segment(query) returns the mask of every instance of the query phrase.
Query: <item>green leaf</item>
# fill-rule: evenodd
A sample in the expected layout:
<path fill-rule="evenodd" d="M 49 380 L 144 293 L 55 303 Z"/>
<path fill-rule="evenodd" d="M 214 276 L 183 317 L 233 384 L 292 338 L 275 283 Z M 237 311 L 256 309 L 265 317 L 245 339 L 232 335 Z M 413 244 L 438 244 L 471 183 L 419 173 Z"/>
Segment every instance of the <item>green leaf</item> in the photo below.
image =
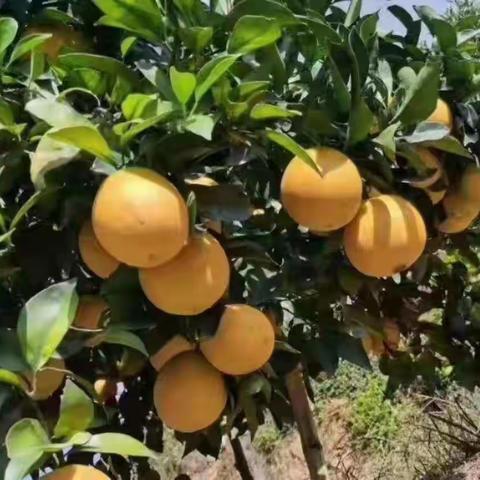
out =
<path fill-rule="evenodd" d="M 222 54 L 215 57 L 202 67 L 197 76 L 197 86 L 195 92 L 196 103 L 198 103 L 203 97 L 212 87 L 217 82 L 223 77 L 239 57 L 238 55 L 230 55 Z"/>
<path fill-rule="evenodd" d="M 336 63 L 331 55 L 328 56 L 329 62 L 330 72 L 333 84 L 336 100 L 338 107 L 339 113 L 346 113 L 350 111 L 351 103 L 351 96 L 348 87 L 343 79 L 341 74 Z"/>
<path fill-rule="evenodd" d="M 158 98 L 158 95 L 154 94 L 149 95 L 137 93 L 129 94 L 122 103 L 121 107 L 124 117 L 128 120 L 141 119 L 145 119 L 152 116 L 152 111 Z"/>
<path fill-rule="evenodd" d="M 448 136 L 450 132 L 450 129 L 446 125 L 429 122 L 422 122 L 418 124 L 415 130 L 411 135 L 405 136 L 403 138 L 406 142 L 414 144 L 415 143 L 420 143 L 430 141 L 435 141 L 440 140 Z"/>
<path fill-rule="evenodd" d="M 378 12 L 367 16 L 363 18 L 360 26 L 360 30 L 359 30 L 362 41 L 366 44 L 376 35 L 377 31 L 377 27 L 379 19 L 379 15 Z"/>
<path fill-rule="evenodd" d="M 19 342 L 15 330 L 0 329 L 0 366 L 5 369 L 15 372 L 23 372 L 29 369 L 23 357 Z"/>
<path fill-rule="evenodd" d="M 21 221 L 25 218 L 28 213 L 38 202 L 47 192 L 36 192 L 22 205 L 16 213 L 12 220 L 10 224 L 10 229 L 15 229 Z"/>
<path fill-rule="evenodd" d="M 5 444 L 9 458 L 23 457 L 37 451 L 42 451 L 45 446 L 49 444 L 49 439 L 48 434 L 38 420 L 30 418 L 25 418 L 15 423 L 9 430 L 5 438 Z"/>
<path fill-rule="evenodd" d="M 250 113 L 250 117 L 255 120 L 281 119 L 290 118 L 302 115 L 301 112 L 292 110 L 285 109 L 279 106 L 261 103 L 257 103 L 253 108 Z"/>
<path fill-rule="evenodd" d="M 400 126 L 400 121 L 388 127 L 375 138 L 372 140 L 381 147 L 386 155 L 390 161 L 395 162 L 396 156 L 396 146 L 395 135 L 397 131 Z"/>
<path fill-rule="evenodd" d="M 420 18 L 422 19 L 429 29 L 432 35 L 436 37 L 441 50 L 445 53 L 457 46 L 457 35 L 455 27 L 445 20 L 432 8 L 428 6 L 416 6 L 415 9 Z"/>
<path fill-rule="evenodd" d="M 245 82 L 239 85 L 235 90 L 240 100 L 248 99 L 252 95 L 262 91 L 266 91 L 270 87 L 271 83 L 270 81 L 253 81 L 251 82 Z"/>
<path fill-rule="evenodd" d="M 182 40 L 189 49 L 195 52 L 200 52 L 209 45 L 212 39 L 213 35 L 213 27 L 196 27 L 192 27 L 184 28 L 179 29 L 179 35 Z"/>
<path fill-rule="evenodd" d="M 108 74 L 114 78 L 119 77 L 131 84 L 136 84 L 138 81 L 136 74 L 129 69 L 124 63 L 116 59 L 109 57 L 98 55 L 82 53 L 70 53 L 68 54 L 60 55 L 58 61 L 61 66 L 72 69 L 91 68 Z"/>
<path fill-rule="evenodd" d="M 8 17 L 0 17 L 0 56 L 2 56 L 7 48 L 12 44 L 16 36 L 18 29 L 18 24 L 16 20 L 12 18 Z"/>
<path fill-rule="evenodd" d="M 438 140 L 423 142 L 422 144 L 423 146 L 433 148 L 466 158 L 471 159 L 472 155 L 460 142 L 457 138 L 450 135 Z"/>
<path fill-rule="evenodd" d="M 194 92 L 197 84 L 196 77 L 194 74 L 186 72 L 179 72 L 173 65 L 170 69 L 170 78 L 173 90 L 177 98 L 182 105 L 186 105 L 190 99 Z"/>
<path fill-rule="evenodd" d="M 102 340 L 105 343 L 117 344 L 125 346 L 133 349 L 141 353 L 146 356 L 148 356 L 148 353 L 144 344 L 140 338 L 136 335 L 129 331 L 114 327 L 111 327 L 101 334 Z"/>
<path fill-rule="evenodd" d="M 327 41 L 335 43 L 342 43 L 342 37 L 325 21 L 319 18 L 314 17 L 298 16 L 297 18 L 301 19 L 303 22 L 307 23 L 310 28 L 320 44 L 323 45 Z"/>
<path fill-rule="evenodd" d="M 297 143 L 290 137 L 283 133 L 271 130 L 266 130 L 266 135 L 268 139 L 276 143 L 304 161 L 308 165 L 316 171 L 322 176 L 322 171 L 320 167 L 310 156 L 306 150 Z"/>
<path fill-rule="evenodd" d="M 158 6 L 154 0 L 93 0 L 94 4 L 107 16 L 100 19 L 99 23 L 101 24 L 119 28 L 132 32 L 151 42 L 159 43 L 163 40 L 163 36 L 165 32 L 165 23 L 164 18 Z"/>
<path fill-rule="evenodd" d="M 133 36 L 129 36 L 122 41 L 120 46 L 122 57 L 125 58 L 138 41 L 137 37 Z"/>
<path fill-rule="evenodd" d="M 91 122 L 84 116 L 79 113 L 68 104 L 64 102 L 59 101 L 53 97 L 49 98 L 39 98 L 32 100 L 25 105 L 25 110 L 34 116 L 55 128 L 61 128 L 73 126 L 92 126 Z"/>
<path fill-rule="evenodd" d="M 458 46 L 461 46 L 467 43 L 472 40 L 476 39 L 480 34 L 480 29 L 472 29 L 468 30 L 462 31 L 458 33 Z"/>
<path fill-rule="evenodd" d="M 43 290 L 27 301 L 20 313 L 17 330 L 22 351 L 33 372 L 37 371 L 48 362 L 59 345 L 73 322 L 78 304 L 78 297 L 75 291 L 76 282 L 72 280 L 55 284 Z"/>
<path fill-rule="evenodd" d="M 56 438 L 68 437 L 78 432 L 82 432 L 88 428 L 94 417 L 94 407 L 91 398 L 79 387 L 69 379 L 67 379 L 61 399 L 60 412 L 58 420 L 54 430 L 54 434 Z"/>
<path fill-rule="evenodd" d="M 28 475 L 34 468 L 44 454 L 42 450 L 39 449 L 28 454 L 20 457 L 16 457 L 10 460 L 5 471 L 4 480 L 24 480 Z"/>
<path fill-rule="evenodd" d="M 135 124 L 127 131 L 122 135 L 121 140 L 122 145 L 125 145 L 132 140 L 138 135 L 144 131 L 155 126 L 166 122 L 173 118 L 176 113 L 176 110 L 171 109 L 147 119 Z"/>
<path fill-rule="evenodd" d="M 280 26 L 274 19 L 260 16 L 248 16 L 241 17 L 235 25 L 229 40 L 227 49 L 231 53 L 247 54 L 276 42 L 281 37 L 282 33 Z"/>
<path fill-rule="evenodd" d="M 24 391 L 28 391 L 28 386 L 21 376 L 15 373 L 4 369 L 0 369 L 0 383 L 11 385 L 16 387 Z"/>
<path fill-rule="evenodd" d="M 48 39 L 52 37 L 52 34 L 46 33 L 48 34 L 35 34 L 24 37 L 18 42 L 13 51 L 10 57 L 9 61 L 9 65 L 16 61 L 18 59 L 25 56 L 28 53 L 44 44 Z"/>
<path fill-rule="evenodd" d="M 143 443 L 128 435 L 117 433 L 100 433 L 102 434 L 93 435 L 89 441 L 80 447 L 81 451 L 102 453 L 109 454 L 115 454 L 123 456 L 146 457 L 154 458 L 158 455 L 153 451 L 146 447 Z"/>
<path fill-rule="evenodd" d="M 263 16 L 275 19 L 281 27 L 291 25 L 296 25 L 300 22 L 290 10 L 284 5 L 277 1 L 269 0 L 245 0 L 238 2 L 230 13 L 229 17 L 234 21 L 248 15 Z"/>
<path fill-rule="evenodd" d="M 61 142 L 55 140 L 46 134 L 41 139 L 37 147 L 36 151 L 30 154 L 30 175 L 32 182 L 38 190 L 45 187 L 45 175 L 52 170 L 68 163 L 77 156 L 80 150 Z"/>
<path fill-rule="evenodd" d="M 186 120 L 184 125 L 187 130 L 208 140 L 212 140 L 212 134 L 215 127 L 216 122 L 215 118 L 210 115 L 196 114 L 197 115 L 192 115 Z"/>
<path fill-rule="evenodd" d="M 347 28 L 351 27 L 358 19 L 360 16 L 361 11 L 362 7 L 362 0 L 351 0 L 349 8 L 344 23 Z"/>
<path fill-rule="evenodd" d="M 413 83 L 406 93 L 405 98 L 396 115 L 393 121 L 400 120 L 403 124 L 408 125 L 424 120 L 430 116 L 436 108 L 438 97 L 438 91 L 440 76 L 438 62 L 428 62 L 421 70 Z"/>
<path fill-rule="evenodd" d="M 101 158 L 107 161 L 114 162 L 115 160 L 115 155 L 102 135 L 95 127 L 89 126 L 75 126 L 71 127 L 61 128 L 50 130 L 47 135 L 57 141 L 88 152 L 93 155 Z"/>

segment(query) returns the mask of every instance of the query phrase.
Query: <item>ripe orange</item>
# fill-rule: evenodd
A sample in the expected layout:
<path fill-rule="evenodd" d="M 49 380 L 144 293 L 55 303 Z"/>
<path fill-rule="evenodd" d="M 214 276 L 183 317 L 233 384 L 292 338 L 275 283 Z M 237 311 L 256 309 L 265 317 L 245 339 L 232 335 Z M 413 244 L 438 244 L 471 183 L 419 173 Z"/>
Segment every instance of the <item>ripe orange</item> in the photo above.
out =
<path fill-rule="evenodd" d="M 48 398 L 60 387 L 64 380 L 65 376 L 65 364 L 63 359 L 54 359 L 56 358 L 50 360 L 41 370 L 37 372 L 34 379 L 31 373 L 27 373 L 26 375 L 34 388 L 33 392 L 31 393 L 31 397 L 35 400 L 44 400 Z"/>
<path fill-rule="evenodd" d="M 119 266 L 119 261 L 107 253 L 99 243 L 95 236 L 91 222 L 87 221 L 83 225 L 80 231 L 78 244 L 80 255 L 83 261 L 88 268 L 99 277 L 105 279 L 109 277 Z"/>
<path fill-rule="evenodd" d="M 395 351 L 398 349 L 401 339 L 401 333 L 397 323 L 391 319 L 387 319 L 384 323 L 383 329 L 385 340 L 385 342 L 390 350 Z"/>
<path fill-rule="evenodd" d="M 378 358 L 382 356 L 385 352 L 385 346 L 383 340 L 381 336 L 369 334 L 362 338 L 362 344 L 366 353 L 371 357 Z"/>
<path fill-rule="evenodd" d="M 89 466 L 79 465 L 69 465 L 58 469 L 44 477 L 43 476 L 44 480 L 110 480 L 110 478 L 102 472 L 94 468 Z"/>
<path fill-rule="evenodd" d="M 229 285 L 230 269 L 228 259 L 221 245 L 212 235 L 206 233 L 194 235 L 188 244 L 174 259 L 167 263 L 151 269 L 141 269 L 139 273 L 140 281 L 144 292 L 151 302 L 158 308 L 171 314 L 184 315 L 196 315 L 213 306 L 222 296 Z"/>
<path fill-rule="evenodd" d="M 102 297 L 98 296 L 90 296 L 86 295 L 81 297 L 80 298 L 79 303 L 75 319 L 73 325 L 76 327 L 88 330 L 95 330 L 100 328 L 103 314 L 108 310 L 108 305 Z"/>
<path fill-rule="evenodd" d="M 81 51 L 87 49 L 87 43 L 85 37 L 70 26 L 62 24 L 56 24 L 54 25 L 38 25 L 30 27 L 26 30 L 25 35 L 40 34 L 52 34 L 52 37 L 45 41 L 45 42 L 41 47 L 42 51 L 53 61 L 56 60 L 61 53 L 67 53 L 73 51 Z"/>
<path fill-rule="evenodd" d="M 447 192 L 447 190 L 441 190 L 435 191 L 428 188 L 424 190 L 427 195 L 429 196 L 431 201 L 433 205 L 436 205 L 441 202 L 444 198 Z"/>
<path fill-rule="evenodd" d="M 107 252 L 121 262 L 134 267 L 151 268 L 167 262 L 177 255 L 187 242 L 189 222 L 186 204 L 176 188 L 166 179 L 154 171 L 143 168 L 130 168 L 116 172 L 105 180 L 95 198 L 92 215 L 93 229 L 98 240 Z"/>
<path fill-rule="evenodd" d="M 409 202 L 401 197 L 392 195 L 381 195 L 365 202 L 357 216 L 346 228 L 344 232 L 344 247 L 347 256 L 355 268 L 366 275 L 374 277 L 388 277 L 407 269 L 415 263 L 422 254 L 426 245 L 427 235 L 424 220 L 416 208 Z"/>
<path fill-rule="evenodd" d="M 180 354 L 186 352 L 195 350 L 195 345 L 190 342 L 184 337 L 181 335 L 176 335 L 168 341 L 159 351 L 150 357 L 150 361 L 153 367 L 158 371 L 169 361 L 176 356 Z"/>
<path fill-rule="evenodd" d="M 109 378 L 98 378 L 94 383 L 94 389 L 99 399 L 103 403 L 107 402 L 111 399 L 114 398 L 117 392 L 117 383 L 113 379 Z"/>
<path fill-rule="evenodd" d="M 442 99 L 438 99 L 436 108 L 429 118 L 425 121 L 442 124 L 448 127 L 452 131 L 454 124 L 454 118 L 453 113 L 449 105 Z"/>
<path fill-rule="evenodd" d="M 200 354 L 193 352 L 187 352 L 179 355 L 168 362 L 159 373 L 154 388 L 154 403 L 160 419 L 169 427 L 179 432 L 195 432 L 206 428 L 215 422 L 220 416 L 225 407 L 227 400 L 227 391 L 223 375 L 205 360 Z"/>
<path fill-rule="evenodd" d="M 354 218 L 360 207 L 362 198 L 362 181 L 356 165 L 346 156 L 342 152 L 329 148 L 314 148 L 307 151 L 323 172 L 322 176 L 298 157 L 293 158 L 284 172 L 281 184 L 281 199 L 284 207 L 293 220 L 299 224 L 314 231 L 327 232 L 342 228 Z"/>
<path fill-rule="evenodd" d="M 467 199 L 475 203 L 480 206 L 480 167 L 474 165 L 470 165 L 465 171 L 462 177 L 461 184 L 461 194 Z"/>
<path fill-rule="evenodd" d="M 437 225 L 437 229 L 441 232 L 447 234 L 453 234 L 460 233 L 468 229 L 473 223 L 478 215 L 480 209 L 480 205 L 476 202 L 472 201 L 465 197 L 462 193 L 451 190 L 443 200 L 443 206 L 447 217 L 444 221 Z"/>
<path fill-rule="evenodd" d="M 222 372 L 233 375 L 241 375 L 250 373 L 262 367 L 270 358 L 274 350 L 275 334 L 272 324 L 268 317 L 259 310 L 247 305 L 228 305 L 225 309 L 216 332 L 213 337 L 200 343 L 200 348 L 202 352 L 212 365 Z"/>
<path fill-rule="evenodd" d="M 218 182 L 209 177 L 206 176 L 194 179 L 189 179 L 184 181 L 189 185 L 198 185 L 207 187 L 218 186 Z M 206 227 L 210 230 L 220 235 L 222 234 L 222 222 L 217 220 L 208 220 L 206 223 Z"/>
<path fill-rule="evenodd" d="M 425 189 L 435 184 L 441 177 L 443 173 L 443 168 L 441 163 L 437 156 L 432 153 L 428 148 L 417 147 L 416 150 L 417 153 L 420 157 L 426 169 L 433 171 L 428 177 L 421 180 L 413 181 L 411 182 L 414 187 L 419 188 Z"/>

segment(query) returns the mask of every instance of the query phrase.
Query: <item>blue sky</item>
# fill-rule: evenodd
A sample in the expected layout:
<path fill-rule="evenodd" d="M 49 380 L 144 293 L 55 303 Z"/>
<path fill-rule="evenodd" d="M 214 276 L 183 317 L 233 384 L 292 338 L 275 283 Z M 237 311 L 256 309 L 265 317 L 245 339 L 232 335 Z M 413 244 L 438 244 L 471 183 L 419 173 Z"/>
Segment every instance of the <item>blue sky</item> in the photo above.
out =
<path fill-rule="evenodd" d="M 444 13 L 448 6 L 448 0 L 364 0 L 363 5 L 363 12 L 366 13 L 374 12 L 380 9 L 381 13 L 381 29 L 387 32 L 392 30 L 397 31 L 401 29 L 401 25 L 387 10 L 388 6 L 398 4 L 413 13 L 413 5 L 429 5 L 440 13 Z M 348 6 L 348 2 L 344 3 Z"/>

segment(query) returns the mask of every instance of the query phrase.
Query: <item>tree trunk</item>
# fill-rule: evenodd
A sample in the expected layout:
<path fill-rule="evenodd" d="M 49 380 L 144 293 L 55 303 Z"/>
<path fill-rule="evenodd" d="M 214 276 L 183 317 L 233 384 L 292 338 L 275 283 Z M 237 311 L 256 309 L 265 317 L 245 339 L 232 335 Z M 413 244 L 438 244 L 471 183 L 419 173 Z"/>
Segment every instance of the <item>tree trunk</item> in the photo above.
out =
<path fill-rule="evenodd" d="M 309 471 L 311 480 L 328 480 L 328 474 L 324 459 L 322 446 L 318 434 L 317 425 L 311 410 L 308 397 L 303 378 L 302 370 L 301 366 L 297 366 L 293 371 L 286 375 L 286 385 L 292 406 L 293 412 L 301 438 L 302 448 Z"/>
<path fill-rule="evenodd" d="M 229 438 L 231 443 L 235 459 L 235 464 L 236 468 L 240 475 L 243 480 L 254 480 L 254 478 L 250 471 L 249 467 L 248 462 L 244 453 L 243 447 L 239 438 L 238 435 L 233 438 Z"/>

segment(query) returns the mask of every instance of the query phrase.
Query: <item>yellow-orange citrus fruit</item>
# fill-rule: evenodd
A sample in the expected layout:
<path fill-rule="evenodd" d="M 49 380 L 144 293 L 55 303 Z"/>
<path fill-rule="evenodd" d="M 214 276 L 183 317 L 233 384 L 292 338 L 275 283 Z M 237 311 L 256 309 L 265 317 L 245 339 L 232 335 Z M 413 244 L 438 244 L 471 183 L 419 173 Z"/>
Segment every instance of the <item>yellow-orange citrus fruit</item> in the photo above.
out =
<path fill-rule="evenodd" d="M 360 207 L 362 198 L 362 181 L 358 170 L 354 163 L 341 152 L 330 148 L 315 148 L 308 150 L 309 155 L 323 171 L 323 177 L 298 157 L 294 157 L 290 162 L 283 175 L 281 185 L 281 199 L 284 207 L 292 219 L 301 225 L 315 231 L 326 232 L 332 231 L 342 228 L 354 218 Z"/>
<path fill-rule="evenodd" d="M 165 178 L 152 170 L 141 168 L 130 168 L 116 172 L 105 180 L 95 198 L 92 215 L 93 228 L 98 241 L 107 252 L 121 262 L 131 266 L 146 268 L 155 267 L 167 262 L 177 255 L 187 242 L 189 222 L 186 204 L 177 189 Z"/>
<path fill-rule="evenodd" d="M 44 44 L 40 47 L 42 52 L 48 56 L 50 60 L 56 60 L 59 55 L 65 50 L 65 53 L 69 51 L 81 51 L 86 49 L 87 45 L 86 39 L 81 33 L 76 31 L 70 26 L 59 24 L 54 25 L 39 25 L 30 27 L 26 30 L 25 35 L 40 34 L 52 34 L 52 37 L 46 40 Z"/>
<path fill-rule="evenodd" d="M 227 400 L 227 391 L 224 379 L 221 373 L 208 363 L 204 357 L 195 352 L 187 352 L 179 355 L 168 362 L 159 372 L 154 388 L 154 403 L 160 419 L 169 427 L 179 432 L 195 432 L 206 428 L 215 422 L 220 416 L 225 407 Z"/>
<path fill-rule="evenodd" d="M 376 358 L 381 357 L 385 352 L 385 347 L 382 336 L 372 335 L 368 335 L 362 338 L 362 344 L 366 353 L 370 356 Z"/>
<path fill-rule="evenodd" d="M 272 324 L 266 315 L 259 310 L 247 305 L 228 305 L 225 309 L 216 332 L 213 337 L 200 343 L 200 349 L 211 364 L 224 373 L 234 375 L 241 375 L 250 373 L 262 367 L 270 358 L 274 350 L 275 334 Z"/>
<path fill-rule="evenodd" d="M 430 122 L 442 124 L 448 127 L 452 131 L 454 124 L 454 120 L 453 113 L 449 105 L 442 99 L 438 99 L 436 108 L 429 118 L 428 117 L 427 122 Z"/>
<path fill-rule="evenodd" d="M 401 333 L 397 323 L 393 319 L 388 319 L 384 322 L 383 333 L 384 331 L 385 342 L 390 350 L 394 351 L 398 349 L 401 339 Z"/>
<path fill-rule="evenodd" d="M 77 312 L 73 324 L 76 327 L 89 330 L 95 330 L 101 327 L 101 322 L 103 314 L 107 311 L 108 305 L 102 297 L 85 295 L 85 296 L 80 297 Z"/>
<path fill-rule="evenodd" d="M 425 192 L 429 197 L 433 205 L 436 205 L 441 202 L 444 198 L 447 192 L 447 190 L 441 190 L 435 191 L 428 188 L 424 190 Z"/>
<path fill-rule="evenodd" d="M 416 147 L 416 153 L 418 154 L 427 170 L 432 171 L 427 178 L 411 182 L 414 187 L 425 189 L 435 184 L 441 177 L 443 173 L 443 169 L 440 161 L 436 155 L 432 153 L 429 149 L 421 147 Z"/>
<path fill-rule="evenodd" d="M 80 255 L 83 261 L 88 268 L 99 277 L 105 279 L 109 277 L 119 266 L 118 260 L 113 257 L 105 251 L 105 250 L 99 243 L 94 233 L 92 225 L 90 221 L 88 221 L 83 224 L 79 234 L 79 240 L 78 242 Z"/>
<path fill-rule="evenodd" d="M 212 235 L 206 233 L 193 236 L 187 246 L 171 261 L 158 267 L 140 270 L 139 275 L 141 286 L 148 299 L 158 308 L 171 314 L 184 315 L 196 315 L 210 308 L 221 298 L 228 286 L 230 275 L 230 266 L 226 255 L 221 245 Z"/>
<path fill-rule="evenodd" d="M 443 206 L 447 217 L 444 221 L 437 225 L 437 229 L 441 232 L 447 234 L 454 234 L 463 232 L 470 227 L 478 215 L 480 209 L 480 205 L 475 202 L 472 202 L 460 193 L 454 191 L 447 194 L 443 201 Z"/>
<path fill-rule="evenodd" d="M 180 354 L 186 352 L 195 350 L 195 345 L 187 340 L 186 338 L 181 335 L 175 335 L 156 353 L 150 357 L 150 361 L 153 367 L 158 371 L 169 361 L 176 356 Z"/>
<path fill-rule="evenodd" d="M 480 205 L 480 167 L 475 166 L 471 164 L 465 171 L 462 177 L 461 184 L 461 192 L 464 197 L 473 202 Z"/>
<path fill-rule="evenodd" d="M 209 177 L 205 176 L 194 179 L 187 179 L 185 182 L 190 185 L 198 185 L 207 187 L 218 186 L 218 182 Z M 222 222 L 218 220 L 208 220 L 206 223 L 206 227 L 210 230 L 220 235 L 222 234 Z"/>
<path fill-rule="evenodd" d="M 37 372 L 34 380 L 31 374 L 27 374 L 27 376 L 33 385 L 34 389 L 30 396 L 35 400 L 44 400 L 48 398 L 60 387 L 64 380 L 65 376 L 65 364 L 63 359 L 51 359 L 42 369 Z"/>
<path fill-rule="evenodd" d="M 113 379 L 109 378 L 98 378 L 94 383 L 94 389 L 100 401 L 104 403 L 113 398 L 114 398 L 117 392 L 117 384 Z"/>
<path fill-rule="evenodd" d="M 46 480 L 111 480 L 108 476 L 102 472 L 90 466 L 80 465 L 69 465 L 56 470 L 43 478 Z"/>
<path fill-rule="evenodd" d="M 355 268 L 365 275 L 376 277 L 388 277 L 405 270 L 415 263 L 422 254 L 426 245 L 427 235 L 424 220 L 416 208 L 409 202 L 401 197 L 392 195 L 381 195 L 381 196 L 370 199 L 363 204 L 356 218 L 346 228 L 344 232 L 344 247 L 347 256 Z"/>

